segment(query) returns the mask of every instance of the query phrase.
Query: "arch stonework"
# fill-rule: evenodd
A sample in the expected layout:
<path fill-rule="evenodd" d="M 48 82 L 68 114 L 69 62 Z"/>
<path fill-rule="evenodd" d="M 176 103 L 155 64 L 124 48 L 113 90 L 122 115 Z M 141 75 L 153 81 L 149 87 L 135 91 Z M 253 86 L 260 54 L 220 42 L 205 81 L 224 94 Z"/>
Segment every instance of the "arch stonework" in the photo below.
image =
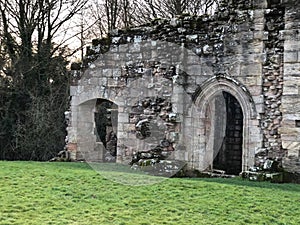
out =
<path fill-rule="evenodd" d="M 213 155 L 213 143 L 215 136 L 211 133 L 211 137 L 205 137 L 204 130 L 205 130 L 207 115 L 206 116 L 207 108 L 213 103 L 213 99 L 224 91 L 229 93 L 236 98 L 241 106 L 243 114 L 243 137 L 242 152 L 243 150 L 242 159 L 242 170 L 247 171 L 250 167 L 254 165 L 255 159 L 255 153 L 262 145 L 262 141 L 263 141 L 258 122 L 256 108 L 252 98 L 247 89 L 234 79 L 229 77 L 219 77 L 215 76 L 203 84 L 199 89 L 197 97 L 195 99 L 195 104 L 198 112 L 191 116 L 200 118 L 193 118 L 197 123 L 196 127 L 201 127 L 200 137 L 202 134 L 204 137 L 200 139 L 199 135 L 194 135 L 194 138 L 199 139 L 198 145 L 193 148 L 194 154 L 199 154 L 203 156 L 203 160 L 199 160 L 199 165 L 194 165 L 194 167 L 201 169 L 207 169 L 204 167 L 212 167 Z M 200 145 L 202 148 L 198 149 Z M 206 159 L 206 162 L 202 161 Z"/>
<path fill-rule="evenodd" d="M 114 90 L 110 90 L 110 88 L 104 88 L 107 82 L 105 77 L 99 77 L 96 84 L 88 85 L 84 85 L 71 86 L 71 95 L 72 97 L 70 110 L 71 108 L 72 115 L 70 119 L 70 123 L 68 129 L 68 140 L 71 151 L 71 157 L 76 160 L 97 161 L 103 161 L 103 154 L 104 148 L 103 144 L 96 141 L 95 126 L 95 115 L 94 117 L 96 103 L 97 99 L 105 99 L 110 101 L 114 103 L 119 106 L 121 103 L 118 99 L 118 97 Z"/>

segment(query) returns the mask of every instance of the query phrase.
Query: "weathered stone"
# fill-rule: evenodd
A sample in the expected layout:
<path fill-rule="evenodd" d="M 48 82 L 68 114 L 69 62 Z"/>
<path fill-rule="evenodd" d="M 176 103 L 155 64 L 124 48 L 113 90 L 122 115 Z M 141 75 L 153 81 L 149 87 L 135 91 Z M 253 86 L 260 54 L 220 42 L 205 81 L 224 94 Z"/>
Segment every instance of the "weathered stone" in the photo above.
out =
<path fill-rule="evenodd" d="M 281 158 L 285 155 L 290 156 L 286 168 L 292 172 L 299 171 L 297 153 L 293 143 L 299 143 L 300 130 L 296 125 L 296 121 L 300 119 L 299 94 L 300 84 L 299 39 L 299 19 L 294 16 L 300 13 L 300 8 L 289 3 L 258 1 L 231 1 L 230 5 L 223 3 L 223 7 L 213 18 L 184 16 L 169 20 L 155 20 L 152 27 L 147 25 L 131 29 L 110 33 L 114 48 L 104 44 L 100 46 L 94 41 L 95 46 L 89 47 L 88 55 L 82 65 L 87 68 L 84 74 L 75 75 L 81 80 L 73 82 L 79 86 L 71 87 L 72 104 L 72 115 L 69 121 L 68 135 L 77 146 L 78 156 L 83 157 L 85 152 L 92 151 L 96 145 L 90 142 L 96 140 L 94 130 L 94 108 L 96 99 L 107 99 L 119 105 L 117 125 L 118 148 L 116 153 L 118 162 L 130 162 L 134 152 L 143 152 L 142 157 L 150 156 L 149 151 L 160 149 L 161 156 L 186 161 L 187 167 L 202 170 L 215 170 L 213 155 L 217 140 L 223 140 L 218 133 L 222 126 L 226 129 L 234 128 L 232 140 L 240 140 L 242 144 L 238 148 L 243 155 L 240 162 L 240 171 L 245 171 L 256 164 L 263 165 L 267 159 Z M 241 124 L 223 124 L 225 112 L 229 113 L 230 99 L 223 99 L 227 108 L 222 108 L 222 101 L 215 96 L 231 94 L 239 106 L 232 109 L 241 111 Z M 143 166 L 168 170 L 169 164 L 160 164 L 154 158 L 137 161 L 139 167 Z M 264 149 L 260 153 L 254 149 Z M 89 156 L 98 157 L 97 153 Z"/>

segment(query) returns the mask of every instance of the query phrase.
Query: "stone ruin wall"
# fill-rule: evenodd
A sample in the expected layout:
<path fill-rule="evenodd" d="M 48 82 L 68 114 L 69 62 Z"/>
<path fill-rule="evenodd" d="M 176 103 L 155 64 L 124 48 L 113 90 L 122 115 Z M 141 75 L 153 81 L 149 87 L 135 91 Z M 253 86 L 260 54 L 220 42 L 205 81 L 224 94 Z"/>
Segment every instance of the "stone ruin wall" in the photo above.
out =
<path fill-rule="evenodd" d="M 284 0 L 283 4 L 285 7 L 285 15 L 284 19 L 285 25 L 285 29 L 279 33 L 284 41 L 283 74 L 283 82 L 282 103 L 280 107 L 282 114 L 282 123 L 279 131 L 281 135 L 282 147 L 287 151 L 283 161 L 284 168 L 289 171 L 300 173 L 300 122 L 299 124 L 300 116 L 300 1 Z"/>
<path fill-rule="evenodd" d="M 181 149 L 180 141 L 188 134 L 187 128 L 191 126 L 191 118 L 186 117 L 189 112 L 183 111 L 188 107 L 181 94 L 185 93 L 192 98 L 197 98 L 203 84 L 216 77 L 226 78 L 246 90 L 253 108 L 248 125 L 250 128 L 247 143 L 249 162 L 244 169 L 248 169 L 251 164 L 263 164 L 267 158 L 277 159 L 284 159 L 284 165 L 291 171 L 300 171 L 299 162 L 299 156 L 300 128 L 295 127 L 300 119 L 299 108 L 299 86 L 297 77 L 299 73 L 299 48 L 299 8 L 291 7 L 292 1 L 286 1 L 283 5 L 276 1 L 232 1 L 229 5 L 223 4 L 216 15 L 212 18 L 207 16 L 195 17 L 184 15 L 170 20 L 158 19 L 147 25 L 126 30 L 117 30 L 111 33 L 110 38 L 93 41 L 93 45 L 88 49 L 86 63 L 87 68 L 77 85 L 71 87 L 72 105 L 71 104 L 72 117 L 69 129 L 69 142 L 70 150 L 74 149 L 72 157 L 78 159 L 86 157 L 86 149 L 97 149 L 99 144 L 95 143 L 93 135 L 86 135 L 94 132 L 93 124 L 87 123 L 76 116 L 85 114 L 90 117 L 97 98 L 103 98 L 113 100 L 119 106 L 118 137 L 118 151 L 117 162 L 129 162 L 133 153 L 138 150 L 131 147 L 135 142 L 137 147 L 143 149 L 138 140 L 137 135 L 139 131 L 135 125 L 137 121 L 156 116 L 167 119 L 171 115 L 175 115 L 175 121 L 166 121 L 170 124 L 167 138 L 169 150 L 172 149 L 173 158 L 182 159 L 193 163 L 192 153 L 187 149 Z M 154 104 L 158 109 L 148 108 L 148 103 L 157 101 L 157 95 L 164 96 L 161 103 Z M 148 93 L 149 99 L 139 99 L 140 86 Z M 159 49 L 174 49 L 174 54 L 170 55 L 155 51 Z M 99 151 L 89 152 L 90 158 L 97 157 L 100 161 L 102 157 Z M 152 77 L 146 87 L 138 78 Z M 190 51 L 178 52 L 178 46 L 182 46 Z M 147 40 L 151 40 L 151 46 L 142 44 Z M 163 61 L 167 58 L 171 59 L 165 65 Z M 151 47 L 154 51 L 142 51 Z M 130 90 L 124 88 L 130 84 Z M 134 62 L 130 59 L 140 59 Z M 130 100 L 130 104 L 123 103 Z M 177 135 L 182 132 L 182 136 Z"/>

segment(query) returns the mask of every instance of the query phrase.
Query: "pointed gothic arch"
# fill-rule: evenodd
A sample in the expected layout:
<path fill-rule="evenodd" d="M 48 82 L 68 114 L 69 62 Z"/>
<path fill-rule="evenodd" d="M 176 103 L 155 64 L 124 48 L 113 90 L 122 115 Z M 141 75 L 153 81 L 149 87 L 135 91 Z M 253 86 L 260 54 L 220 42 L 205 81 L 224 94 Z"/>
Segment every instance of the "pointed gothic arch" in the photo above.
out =
<path fill-rule="evenodd" d="M 241 146 L 242 146 L 242 162 L 241 171 L 245 171 L 254 165 L 255 153 L 255 147 L 262 144 L 262 136 L 258 126 L 257 115 L 255 105 L 247 88 L 234 78 L 225 76 L 214 76 L 207 81 L 202 85 L 198 89 L 193 97 L 195 104 L 197 113 L 192 113 L 192 116 L 195 122 L 194 126 L 198 128 L 198 132 L 194 130 L 193 142 L 198 144 L 193 144 L 191 149 L 193 158 L 199 159 L 192 162 L 194 168 L 201 170 L 209 170 L 213 169 L 214 157 L 214 149 L 216 145 L 220 145 L 223 141 L 218 133 L 226 129 L 226 124 L 224 124 L 224 119 L 220 118 L 227 112 L 219 112 L 217 115 L 215 111 L 217 109 L 215 100 L 223 93 L 227 93 L 232 96 L 237 101 L 241 108 L 242 114 L 242 130 L 243 138 Z M 216 120 L 221 121 L 217 127 L 215 122 Z M 258 139 L 260 143 L 256 143 Z M 216 143 L 217 140 L 220 143 Z M 216 117 L 218 114 L 219 118 Z"/>

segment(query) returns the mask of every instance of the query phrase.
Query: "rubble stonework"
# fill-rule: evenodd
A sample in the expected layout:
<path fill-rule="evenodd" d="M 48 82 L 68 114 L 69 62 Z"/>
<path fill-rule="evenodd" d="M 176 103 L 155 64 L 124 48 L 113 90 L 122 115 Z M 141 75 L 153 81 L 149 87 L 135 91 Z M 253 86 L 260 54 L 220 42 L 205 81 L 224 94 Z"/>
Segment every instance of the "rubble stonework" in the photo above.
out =
<path fill-rule="evenodd" d="M 263 158 L 268 157 L 273 159 L 277 158 L 282 159 L 286 153 L 282 148 L 280 132 L 277 130 L 281 127 L 282 115 L 280 108 L 282 102 L 283 82 L 283 63 L 284 41 L 280 37 L 280 31 L 284 29 L 284 8 L 279 6 L 275 7 L 269 1 L 268 7 L 265 11 L 265 26 L 264 30 L 267 37 L 264 41 L 264 49 L 265 57 L 263 65 L 263 77 L 262 90 L 264 98 L 264 114 L 262 114 L 261 127 L 264 137 L 264 153 L 263 151 L 256 157 L 260 162 L 264 162 Z"/>
<path fill-rule="evenodd" d="M 299 52 L 300 6 L 291 1 L 263 1 L 253 0 L 243 1 L 233 0 L 222 3 L 214 16 L 197 16 L 182 15 L 170 20 L 156 19 L 150 24 L 124 30 L 115 30 L 106 38 L 93 41 L 93 45 L 88 49 L 82 72 L 75 71 L 78 78 L 71 87 L 71 115 L 68 130 L 68 144 L 72 159 L 81 159 L 97 161 L 104 161 L 103 144 L 97 140 L 95 132 L 95 106 L 98 99 L 106 99 L 117 105 L 118 119 L 115 132 L 117 136 L 117 144 L 116 161 L 122 163 L 131 163 L 134 156 L 159 151 L 167 155 L 169 159 L 186 162 L 188 168 L 204 171 L 213 170 L 215 154 L 224 154 L 232 148 L 241 150 L 241 171 L 246 171 L 255 166 L 264 165 L 267 160 L 275 160 L 281 164 L 290 172 L 300 173 L 299 157 L 300 145 L 300 105 L 299 91 L 300 59 Z M 234 126 L 233 122 L 226 119 L 230 113 L 230 107 L 218 104 L 219 97 L 230 96 L 238 103 L 243 115 L 243 126 Z M 225 138 L 219 133 L 226 130 Z M 222 159 L 226 161 L 226 155 Z M 223 149 L 218 152 L 217 148 Z"/>

